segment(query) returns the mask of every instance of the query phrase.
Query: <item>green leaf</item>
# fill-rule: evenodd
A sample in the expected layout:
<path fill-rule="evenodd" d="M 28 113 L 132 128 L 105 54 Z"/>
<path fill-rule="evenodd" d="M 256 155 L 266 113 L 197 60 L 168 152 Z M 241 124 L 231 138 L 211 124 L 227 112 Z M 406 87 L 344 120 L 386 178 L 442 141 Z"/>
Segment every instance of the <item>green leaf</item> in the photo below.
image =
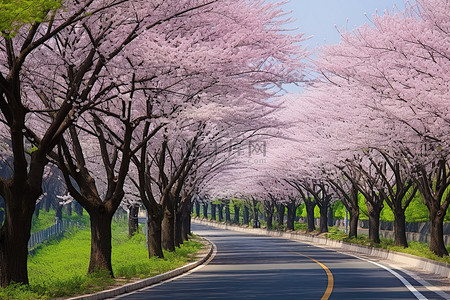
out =
<path fill-rule="evenodd" d="M 61 0 L 0 0 L 0 30 L 3 36 L 10 38 L 14 37 L 17 32 L 23 25 L 28 24 L 40 23 L 45 21 L 50 12 L 56 10 L 61 7 Z"/>

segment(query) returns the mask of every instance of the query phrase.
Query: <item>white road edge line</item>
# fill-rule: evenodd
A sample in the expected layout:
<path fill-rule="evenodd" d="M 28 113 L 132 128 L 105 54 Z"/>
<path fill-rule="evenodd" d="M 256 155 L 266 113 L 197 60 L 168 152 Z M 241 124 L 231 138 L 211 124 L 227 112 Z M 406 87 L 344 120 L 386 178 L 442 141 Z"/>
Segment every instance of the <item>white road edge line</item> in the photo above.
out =
<path fill-rule="evenodd" d="M 402 276 L 393 270 L 385 266 L 370 260 L 360 257 L 356 255 L 344 252 L 342 252 L 336 249 L 324 247 L 323 245 L 316 245 L 316 244 L 305 241 L 296 240 L 297 242 L 302 243 L 321 248 L 337 252 L 346 255 L 351 256 L 364 261 L 371 263 L 380 267 L 386 270 L 398 278 L 414 295 L 417 299 L 425 300 L 429 300 L 425 296 L 415 289 L 413 285 Z M 425 287 L 430 290 L 432 290 L 426 286 L 422 284 L 423 283 L 419 281 L 415 278 L 406 272 L 404 273 L 406 273 L 420 283 Z M 446 295 L 445 296 L 444 299 L 448 299 L 448 295 L 446 293 L 440 292 Z M 443 296 L 439 293 L 437 293 L 437 291 L 432 291 L 435 292 L 441 296 Z M 427 281 L 422 280 L 425 282 Z"/>
<path fill-rule="evenodd" d="M 423 286 L 429 290 L 435 293 L 443 298 L 447 300 L 450 300 L 450 295 L 447 294 L 447 293 L 440 290 L 436 287 L 431 284 L 427 281 L 421 278 L 421 277 L 414 273 L 410 271 L 397 266 L 395 266 L 396 268 L 405 273 L 409 276 L 411 277 L 418 282 Z"/>
<path fill-rule="evenodd" d="M 217 248 L 215 244 L 211 241 L 207 239 L 211 244 L 213 248 L 213 251 L 210 257 L 202 264 L 187 272 L 180 275 L 153 285 L 139 289 L 129 293 L 124 294 L 111 298 L 107 298 L 107 300 L 113 300 L 120 299 L 126 296 L 127 296 L 150 289 L 183 277 L 188 275 L 194 272 L 199 270 L 210 263 L 211 260 L 216 256 L 217 252 Z M 205 239 L 207 238 L 203 237 L 201 237 Z"/>
<path fill-rule="evenodd" d="M 344 253 L 337 251 L 337 252 L 348 255 L 373 264 L 386 270 L 392 274 L 400 280 L 405 286 L 407 288 L 411 291 L 417 299 L 424 300 L 428 300 L 425 296 L 415 289 L 413 285 L 402 276 L 398 273 L 391 269 L 383 265 L 373 261 L 357 256 L 352 254 Z"/>

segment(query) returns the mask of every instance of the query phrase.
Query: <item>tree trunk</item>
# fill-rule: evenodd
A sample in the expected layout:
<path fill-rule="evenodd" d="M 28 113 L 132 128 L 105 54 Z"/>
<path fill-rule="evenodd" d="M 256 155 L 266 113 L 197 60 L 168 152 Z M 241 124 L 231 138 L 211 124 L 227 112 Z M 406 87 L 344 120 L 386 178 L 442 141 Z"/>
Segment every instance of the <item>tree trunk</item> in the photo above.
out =
<path fill-rule="evenodd" d="M 284 224 L 284 221 L 285 207 L 282 203 L 276 205 L 277 209 L 277 216 L 278 228 L 281 229 L 283 224 Z"/>
<path fill-rule="evenodd" d="M 139 206 L 135 206 L 133 205 L 128 207 L 129 209 L 128 219 L 129 235 L 131 237 L 138 232 L 139 228 L 138 218 Z"/>
<path fill-rule="evenodd" d="M 448 191 L 450 184 L 450 173 L 448 169 L 447 161 L 445 159 L 441 159 L 434 167 L 430 174 L 423 165 L 421 168 L 421 177 L 420 175 L 417 181 L 418 187 L 423 200 L 429 211 L 431 224 L 430 231 L 430 250 L 437 255 L 441 257 L 449 254 L 445 246 L 443 235 L 443 221 L 449 206 L 450 198 L 450 194 Z"/>
<path fill-rule="evenodd" d="M 444 243 L 443 234 L 443 222 L 445 214 L 441 209 L 436 210 L 430 209 L 430 219 L 431 223 L 430 232 L 430 250 L 437 255 L 441 257 L 445 255 L 449 255 Z"/>
<path fill-rule="evenodd" d="M 191 225 L 191 214 L 187 213 L 189 214 L 185 214 L 182 221 L 182 233 L 181 231 L 183 241 L 187 241 L 189 240 L 189 236 L 191 232 L 190 223 Z"/>
<path fill-rule="evenodd" d="M 54 200 L 55 217 L 55 223 L 62 221 L 62 207 L 57 200 Z"/>
<path fill-rule="evenodd" d="M 128 216 L 128 235 L 131 237 L 136 234 L 139 230 L 139 219 L 138 221 L 139 206 L 136 206 L 132 205 L 127 208 L 129 209 Z"/>
<path fill-rule="evenodd" d="M 327 216 L 328 226 L 330 227 L 334 226 L 333 213 L 333 205 L 329 205 L 328 212 L 328 218 Z"/>
<path fill-rule="evenodd" d="M 359 208 L 355 208 L 349 211 L 350 213 L 349 231 L 348 235 L 350 238 L 353 237 L 357 237 L 357 232 L 359 216 Z"/>
<path fill-rule="evenodd" d="M 214 220 L 215 222 L 216 218 L 216 204 L 211 204 L 211 220 Z"/>
<path fill-rule="evenodd" d="M 5 209 L 6 211 L 5 203 L 2 197 L 0 195 L 0 227 L 2 226 L 5 219 Z"/>
<path fill-rule="evenodd" d="M 160 258 L 164 258 L 162 246 L 162 226 L 163 214 L 156 211 L 151 211 L 148 215 L 147 227 L 148 235 L 147 245 L 148 247 L 149 258 L 156 257 Z"/>
<path fill-rule="evenodd" d="M 195 207 L 196 215 L 199 219 L 201 214 L 200 211 L 200 207 L 201 207 L 199 202 L 196 200 L 195 203 Z"/>
<path fill-rule="evenodd" d="M 113 278 L 113 273 L 111 261 L 111 230 L 112 214 L 107 212 L 104 206 L 100 204 L 100 206 L 89 212 L 91 229 L 91 249 L 88 273 L 94 273 L 100 271 L 106 271 Z"/>
<path fill-rule="evenodd" d="M 369 239 L 376 243 L 380 243 L 379 230 L 380 220 L 380 215 L 382 207 L 382 205 L 378 205 L 374 206 L 368 201 L 366 199 L 366 205 L 368 209 L 369 221 Z"/>
<path fill-rule="evenodd" d="M 273 223 L 272 225 L 273 219 L 273 209 L 272 211 L 270 210 L 266 210 L 266 217 L 267 229 L 270 230 L 273 228 Z"/>
<path fill-rule="evenodd" d="M 70 203 L 65 206 L 66 210 L 68 216 L 72 216 L 72 203 Z"/>
<path fill-rule="evenodd" d="M 235 205 L 234 206 L 234 224 L 238 224 L 240 223 L 239 214 L 239 210 L 240 210 L 239 206 Z"/>
<path fill-rule="evenodd" d="M 0 287 L 7 287 L 11 282 L 25 284 L 29 284 L 27 270 L 28 242 L 30 235 L 32 216 L 34 212 L 34 205 L 26 205 L 29 200 L 25 198 L 29 194 L 25 191 L 14 193 L 10 192 L 12 199 L 5 199 L 11 201 L 5 201 L 5 218 L 4 223 L 0 230 Z"/>
<path fill-rule="evenodd" d="M 342 202 L 350 215 L 349 218 L 349 228 L 348 235 L 351 239 L 351 237 L 357 237 L 357 233 L 359 216 L 359 211 L 358 200 L 359 192 L 358 187 L 354 184 L 352 184 L 350 192 L 348 193 L 342 189 L 339 189 L 340 185 L 335 184 L 336 190 L 342 197 Z"/>
<path fill-rule="evenodd" d="M 244 204 L 243 220 L 243 224 L 247 225 L 248 227 L 249 223 L 249 210 L 247 206 L 245 205 Z"/>
<path fill-rule="evenodd" d="M 171 210 L 167 208 L 164 211 L 164 215 L 162 223 L 162 248 L 171 252 L 175 251 L 175 231 L 174 233 L 175 225 L 175 213 Z"/>
<path fill-rule="evenodd" d="M 191 233 L 191 227 L 190 229 L 191 221 L 191 212 L 193 208 L 192 197 L 187 198 L 189 199 L 185 199 L 184 205 L 182 211 L 182 222 L 181 235 L 182 241 L 187 241 L 189 240 L 189 236 Z"/>
<path fill-rule="evenodd" d="M 208 219 L 208 203 L 203 203 L 203 218 Z"/>
<path fill-rule="evenodd" d="M 379 230 L 379 214 L 371 213 L 373 214 L 369 214 L 369 239 L 376 243 L 380 243 Z"/>
<path fill-rule="evenodd" d="M 397 246 L 407 248 L 408 244 L 406 236 L 406 224 L 404 210 L 399 208 L 402 211 L 398 211 L 394 212 L 395 217 L 394 220 L 394 246 Z"/>
<path fill-rule="evenodd" d="M 323 233 L 328 232 L 328 220 L 327 222 L 328 216 L 328 206 L 323 204 L 321 205 L 319 205 L 320 213 L 320 224 L 319 233 Z"/>
<path fill-rule="evenodd" d="M 219 222 L 223 222 L 223 210 L 224 206 L 223 204 L 219 204 L 218 207 L 218 214 Z"/>
<path fill-rule="evenodd" d="M 296 207 L 295 203 L 291 201 L 287 205 L 287 230 L 294 230 L 294 223 L 295 219 Z"/>
<path fill-rule="evenodd" d="M 175 236 L 175 246 L 179 248 L 182 243 L 183 245 L 183 209 L 185 205 L 183 204 L 180 205 L 184 206 L 177 210 L 175 220 L 175 230 L 174 228 Z"/>
<path fill-rule="evenodd" d="M 228 202 L 226 205 L 225 203 L 225 219 L 226 223 L 231 223 L 231 217 L 230 210 Z"/>
<path fill-rule="evenodd" d="M 307 223 L 308 227 L 307 232 L 311 232 L 315 231 L 314 213 L 314 209 L 316 205 L 316 204 L 308 200 L 305 200 L 305 204 L 307 213 Z"/>
<path fill-rule="evenodd" d="M 4 225 L 3 224 L 4 219 L 5 215 L 5 204 L 4 200 L 0 195 L 0 226 Z"/>
<path fill-rule="evenodd" d="M 186 222 L 187 224 L 187 229 L 188 227 L 187 234 L 190 235 L 192 234 L 191 226 L 192 224 L 191 220 L 191 216 L 189 214 L 189 217 Z"/>
<path fill-rule="evenodd" d="M 51 202 L 48 197 L 44 197 L 42 200 L 44 204 L 44 208 L 46 212 L 49 212 L 51 207 Z"/>
<path fill-rule="evenodd" d="M 254 216 L 253 223 L 253 228 L 260 228 L 259 213 L 257 206 L 257 202 L 255 200 L 253 203 L 253 212 Z"/>

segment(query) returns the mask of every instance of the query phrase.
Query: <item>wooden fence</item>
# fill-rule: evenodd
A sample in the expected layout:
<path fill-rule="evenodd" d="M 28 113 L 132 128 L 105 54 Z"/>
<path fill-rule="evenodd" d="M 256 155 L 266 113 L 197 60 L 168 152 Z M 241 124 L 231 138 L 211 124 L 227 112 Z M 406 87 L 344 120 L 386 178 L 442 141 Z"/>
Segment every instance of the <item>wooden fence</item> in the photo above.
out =
<path fill-rule="evenodd" d="M 44 230 L 39 231 L 31 234 L 31 236 L 28 242 L 28 248 L 29 250 L 34 248 L 38 245 L 53 237 L 56 237 L 63 234 L 66 230 L 75 226 L 79 226 L 78 222 L 75 222 L 63 220 Z"/>

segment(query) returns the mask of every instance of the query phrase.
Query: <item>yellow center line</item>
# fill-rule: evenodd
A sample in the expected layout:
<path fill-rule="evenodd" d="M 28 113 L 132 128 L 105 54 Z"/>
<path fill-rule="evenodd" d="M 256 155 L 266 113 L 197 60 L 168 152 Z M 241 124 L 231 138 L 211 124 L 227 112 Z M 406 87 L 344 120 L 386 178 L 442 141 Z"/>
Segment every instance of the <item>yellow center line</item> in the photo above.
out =
<path fill-rule="evenodd" d="M 321 266 L 326 272 L 328 280 L 327 288 L 321 299 L 322 300 L 328 300 L 332 292 L 334 285 L 334 278 L 332 274 L 332 273 L 327 266 L 317 260 L 305 255 L 298 253 L 298 254 L 307 258 L 313 261 Z"/>

